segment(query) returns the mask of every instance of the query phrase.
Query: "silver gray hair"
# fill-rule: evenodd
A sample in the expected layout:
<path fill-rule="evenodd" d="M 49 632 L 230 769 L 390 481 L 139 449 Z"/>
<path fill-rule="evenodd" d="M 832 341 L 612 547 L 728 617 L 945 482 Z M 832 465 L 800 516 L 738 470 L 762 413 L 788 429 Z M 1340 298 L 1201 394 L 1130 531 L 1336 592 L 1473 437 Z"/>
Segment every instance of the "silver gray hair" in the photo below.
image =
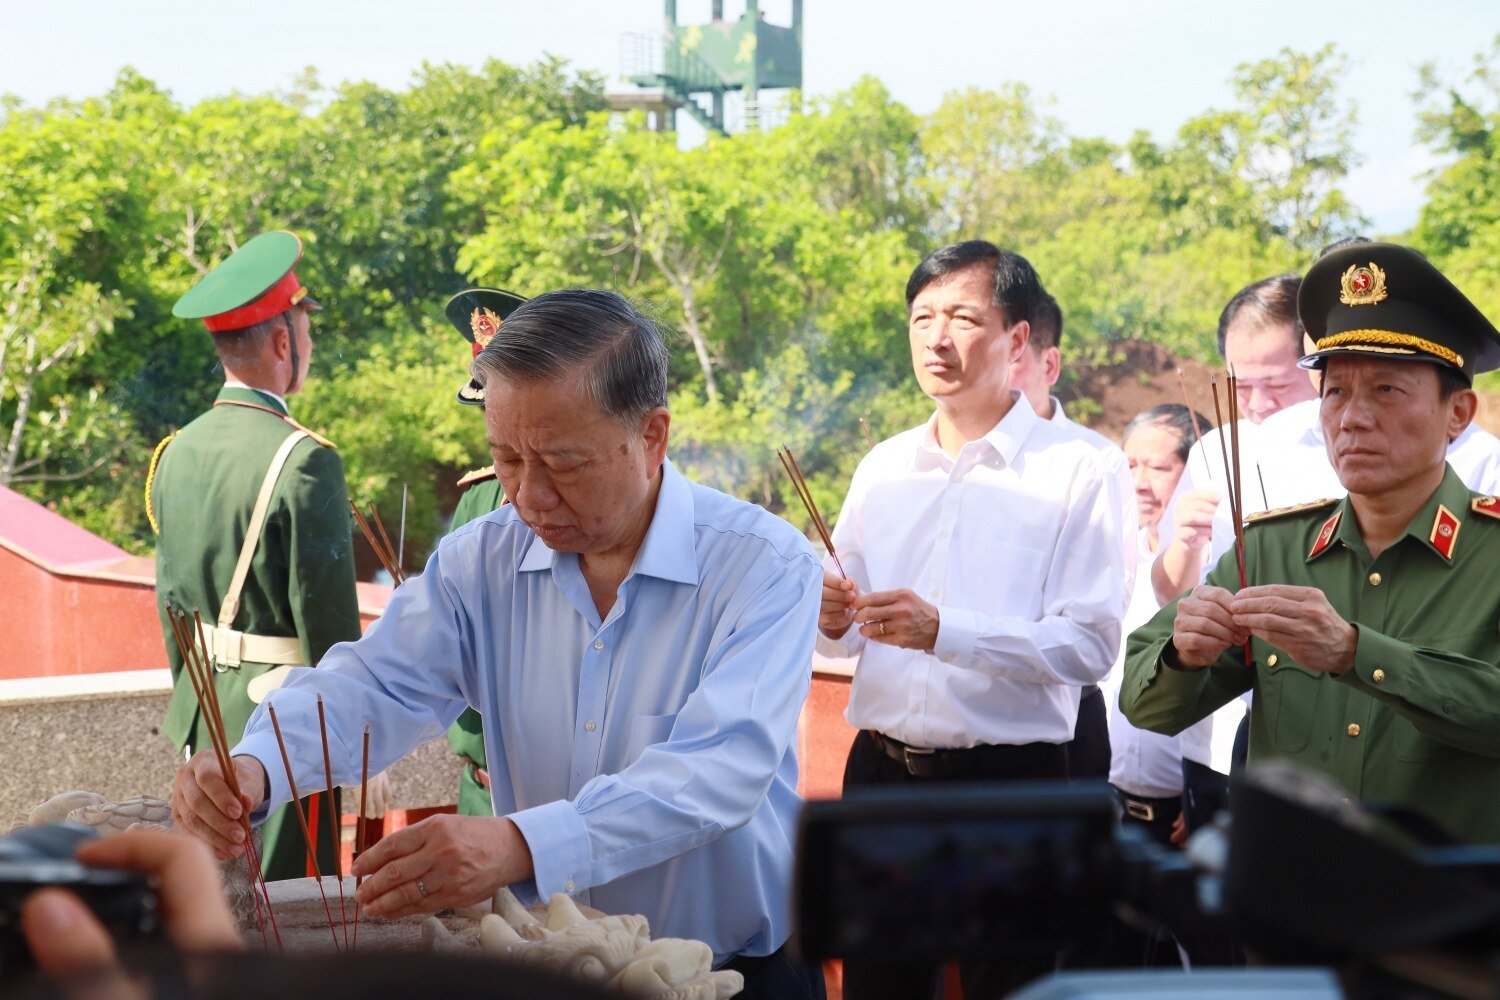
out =
<path fill-rule="evenodd" d="M 590 398 L 607 414 L 622 422 L 633 423 L 654 408 L 667 406 L 668 352 L 658 326 L 620 294 L 602 289 L 567 289 L 543 294 L 525 302 L 504 320 L 499 330 L 475 359 L 470 369 L 474 378 L 487 388 L 491 379 L 519 382 L 582 376 Z"/>

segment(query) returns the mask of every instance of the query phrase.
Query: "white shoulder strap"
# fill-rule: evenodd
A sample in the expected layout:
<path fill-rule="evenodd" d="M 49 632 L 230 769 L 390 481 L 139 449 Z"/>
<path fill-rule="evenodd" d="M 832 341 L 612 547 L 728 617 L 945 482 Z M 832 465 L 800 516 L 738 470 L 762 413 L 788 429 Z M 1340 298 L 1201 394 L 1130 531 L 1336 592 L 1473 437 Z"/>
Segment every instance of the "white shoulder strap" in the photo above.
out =
<path fill-rule="evenodd" d="M 254 554 L 257 548 L 272 495 L 280 474 L 293 449 L 299 441 L 310 436 L 306 431 L 297 430 L 285 439 L 273 457 L 261 486 L 233 576 L 219 613 L 217 624 L 222 629 L 230 628 L 236 615 L 243 586 Z"/>

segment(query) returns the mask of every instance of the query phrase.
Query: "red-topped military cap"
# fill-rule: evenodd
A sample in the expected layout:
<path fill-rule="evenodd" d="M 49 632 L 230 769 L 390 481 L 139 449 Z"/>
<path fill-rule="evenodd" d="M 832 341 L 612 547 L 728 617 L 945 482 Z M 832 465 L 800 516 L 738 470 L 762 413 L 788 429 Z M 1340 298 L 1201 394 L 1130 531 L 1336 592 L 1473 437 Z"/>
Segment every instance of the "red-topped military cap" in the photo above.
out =
<path fill-rule="evenodd" d="M 179 318 L 202 319 L 210 332 L 241 330 L 269 319 L 295 306 L 310 310 L 322 308 L 308 294 L 295 275 L 294 267 L 302 254 L 302 243 L 296 235 L 287 231 L 272 231 L 256 236 L 203 278 L 173 305 L 173 314 Z"/>

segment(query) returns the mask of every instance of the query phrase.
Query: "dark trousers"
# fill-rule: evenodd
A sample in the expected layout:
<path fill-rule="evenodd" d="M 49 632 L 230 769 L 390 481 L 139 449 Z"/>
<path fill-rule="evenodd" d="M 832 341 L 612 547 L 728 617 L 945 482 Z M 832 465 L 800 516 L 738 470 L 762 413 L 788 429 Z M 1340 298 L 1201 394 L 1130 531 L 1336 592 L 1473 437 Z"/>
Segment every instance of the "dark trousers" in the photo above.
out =
<path fill-rule="evenodd" d="M 1170 839 L 1173 825 L 1182 811 L 1182 796 L 1166 798 L 1136 796 L 1115 788 L 1115 794 L 1120 806 L 1122 823 L 1140 826 L 1148 832 L 1153 839 L 1163 846 L 1171 847 Z"/>
<path fill-rule="evenodd" d="M 999 781 L 1029 779 L 1067 779 L 1068 773 L 1066 745 L 1033 744 L 1011 748 L 989 747 L 975 757 L 984 759 L 983 767 L 968 767 L 961 752 L 953 752 L 954 774 L 919 777 L 887 753 L 869 731 L 862 731 L 855 737 L 846 765 L 843 790 L 874 786 L 953 782 Z M 941 962 L 877 962 L 845 960 L 843 967 L 843 994 L 846 1000 L 928 1000 L 937 995 Z M 959 964 L 965 1000 L 987 1000 L 1004 996 L 1036 977 L 1048 974 L 1056 969 L 1056 955 L 999 962 L 966 959 Z M 923 920 L 922 914 L 911 914 L 912 920 Z"/>
<path fill-rule="evenodd" d="M 1182 763 L 1184 781 L 1183 800 L 1183 811 L 1186 827 L 1189 834 L 1210 823 L 1215 815 L 1228 806 L 1229 777 L 1199 762 L 1184 759 Z"/>
<path fill-rule="evenodd" d="M 1108 779 L 1111 765 L 1111 749 L 1104 695 L 1096 685 L 1085 688 L 1081 696 L 1074 738 L 1068 745 L 1068 762 L 1071 780 Z"/>
<path fill-rule="evenodd" d="M 769 955 L 761 957 L 736 956 L 722 968 L 740 972 L 744 977 L 744 989 L 737 996 L 746 1000 L 825 1000 L 826 990 L 822 970 L 818 967 L 811 967 L 791 959 L 784 946 Z"/>
<path fill-rule="evenodd" d="M 1183 797 L 1183 813 L 1187 830 L 1189 834 L 1212 822 L 1215 815 L 1229 806 L 1229 777 L 1201 763 L 1183 759 L 1184 786 Z M 1225 934 L 1212 931 L 1200 931 L 1184 942 L 1196 965 L 1219 966 L 1243 964 L 1242 952 L 1233 940 Z"/>

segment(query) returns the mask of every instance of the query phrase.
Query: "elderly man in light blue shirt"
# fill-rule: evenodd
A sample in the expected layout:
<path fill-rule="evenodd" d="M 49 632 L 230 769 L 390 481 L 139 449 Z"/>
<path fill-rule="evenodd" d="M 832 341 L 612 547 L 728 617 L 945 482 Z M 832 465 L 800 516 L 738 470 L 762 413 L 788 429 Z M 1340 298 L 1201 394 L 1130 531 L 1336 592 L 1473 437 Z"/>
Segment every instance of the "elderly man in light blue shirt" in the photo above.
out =
<path fill-rule="evenodd" d="M 372 772 L 382 769 L 422 742 L 437 738 L 469 704 L 483 713 L 496 818 L 438 815 L 387 837 L 363 855 L 353 871 L 367 877 L 358 896 L 371 916 L 399 916 L 480 902 L 504 885 L 573 894 L 605 912 L 646 914 L 655 936 L 700 937 L 723 963 L 747 972 L 746 996 L 821 996 L 821 981 L 779 952 L 789 933 L 789 890 L 797 809 L 795 727 L 807 692 L 822 573 L 803 536 L 762 509 L 689 482 L 667 460 L 666 353 L 655 327 L 613 292 L 574 290 L 539 296 L 513 312 L 475 361 L 475 373 L 486 384 L 486 422 L 498 474 L 513 503 L 464 527 L 442 542 L 423 572 L 397 590 L 386 612 L 359 642 L 336 645 L 317 667 L 271 695 L 299 786 L 319 787 L 324 772 L 315 698 L 323 695 L 335 781 L 358 782 L 363 728 L 370 722 Z M 173 789 L 178 820 L 227 856 L 241 850 L 240 809 L 256 818 L 291 795 L 264 705 L 233 754 L 246 803 L 235 803 L 211 754 L 186 764 Z"/>

